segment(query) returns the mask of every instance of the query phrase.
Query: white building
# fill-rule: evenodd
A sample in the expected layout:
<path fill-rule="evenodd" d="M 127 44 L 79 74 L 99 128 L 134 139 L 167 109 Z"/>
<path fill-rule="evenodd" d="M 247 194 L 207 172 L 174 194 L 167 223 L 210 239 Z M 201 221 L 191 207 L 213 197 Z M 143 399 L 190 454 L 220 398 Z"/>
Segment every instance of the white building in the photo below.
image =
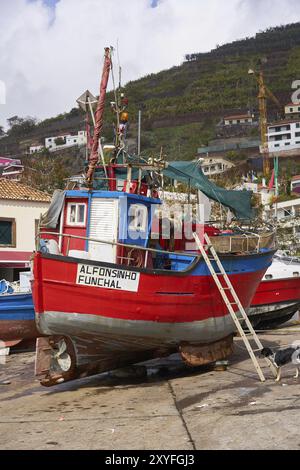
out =
<path fill-rule="evenodd" d="M 292 199 L 288 201 L 280 202 L 273 204 L 272 207 L 266 207 L 266 213 L 268 217 L 277 216 L 278 221 L 287 221 L 292 220 L 296 217 L 300 217 L 300 198 L 295 198 L 297 199 Z"/>
<path fill-rule="evenodd" d="M 29 152 L 30 154 L 34 154 L 40 152 L 42 149 L 43 151 L 44 146 L 40 145 L 32 145 L 31 147 L 30 145 Z"/>
<path fill-rule="evenodd" d="M 222 157 L 214 157 L 210 158 L 203 158 L 201 162 L 201 166 L 203 173 L 207 176 L 211 176 L 221 174 L 235 166 L 234 164 L 227 160 Z"/>
<path fill-rule="evenodd" d="M 30 258 L 35 247 L 35 239 L 40 215 L 47 211 L 51 199 L 49 195 L 25 185 L 4 179 L 0 179 L 0 279 L 5 278 L 10 281 L 18 279 L 18 275 L 19 271 L 29 267 Z"/>
<path fill-rule="evenodd" d="M 268 126 L 268 131 L 267 135 L 268 143 L 268 148 L 270 153 L 282 152 L 283 151 L 300 150 L 300 120 L 292 120 L 288 121 L 282 121 Z"/>
<path fill-rule="evenodd" d="M 265 207 L 264 213 L 264 217 L 267 222 L 273 219 L 277 220 L 278 227 L 282 229 L 286 229 L 284 237 L 284 241 L 286 245 L 291 245 L 291 249 L 295 249 L 295 241 L 298 245 L 300 241 L 300 198 L 296 198 L 288 201 L 274 203 L 272 206 Z M 295 239 L 291 241 L 288 233 L 290 230 Z"/>
<path fill-rule="evenodd" d="M 300 119 L 300 103 L 298 104 L 290 103 L 285 106 L 285 115 L 287 119 Z"/>
<path fill-rule="evenodd" d="M 250 114 L 239 114 L 241 115 L 236 115 L 228 116 L 224 117 L 224 125 L 226 126 L 244 124 L 252 124 L 254 119 L 254 116 Z"/>
<path fill-rule="evenodd" d="M 260 204 L 264 206 L 269 205 L 273 199 L 275 195 L 275 189 L 271 189 L 266 186 L 264 181 L 264 185 L 253 182 L 243 182 L 243 184 L 234 189 L 239 190 L 244 190 L 251 191 L 258 196 L 259 196 L 260 200 Z"/>
<path fill-rule="evenodd" d="M 293 176 L 291 180 L 291 192 L 300 193 L 300 175 L 295 175 L 297 176 Z"/>
<path fill-rule="evenodd" d="M 21 163 L 19 164 L 13 164 L 8 166 L 3 169 L 1 177 L 12 181 L 20 181 L 22 174 L 24 171 L 24 167 Z"/>
<path fill-rule="evenodd" d="M 87 135 L 86 131 L 79 131 L 76 135 L 66 134 L 60 135 L 53 137 L 47 137 L 45 140 L 45 147 L 51 152 L 70 147 L 77 146 L 81 146 L 86 145 L 87 141 Z"/>

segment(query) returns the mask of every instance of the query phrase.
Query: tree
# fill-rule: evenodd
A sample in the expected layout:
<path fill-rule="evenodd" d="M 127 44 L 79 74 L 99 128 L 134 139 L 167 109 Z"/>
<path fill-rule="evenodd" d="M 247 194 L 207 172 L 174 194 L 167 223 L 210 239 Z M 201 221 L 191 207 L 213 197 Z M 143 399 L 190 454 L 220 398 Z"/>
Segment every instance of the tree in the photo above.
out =
<path fill-rule="evenodd" d="M 0 138 L 4 136 L 5 134 L 5 132 L 3 126 L 0 126 Z"/>
<path fill-rule="evenodd" d="M 73 107 L 69 113 L 69 117 L 73 117 L 80 116 L 82 113 L 81 109 L 78 107 L 74 107 L 74 109 Z"/>
<path fill-rule="evenodd" d="M 56 189 L 65 189 L 65 179 L 70 176 L 67 170 L 61 160 L 44 153 L 37 156 L 33 156 L 26 161 L 25 169 L 22 178 L 22 182 L 42 191 L 45 191 L 51 194 Z"/>
<path fill-rule="evenodd" d="M 14 116 L 6 120 L 9 126 L 9 128 L 8 135 L 22 138 L 24 137 L 31 131 L 36 127 L 37 122 L 36 118 L 32 117 L 29 116 L 25 118 L 21 118 L 17 116 Z"/>
<path fill-rule="evenodd" d="M 11 128 L 15 125 L 18 125 L 22 123 L 23 121 L 23 119 L 18 117 L 17 115 L 16 115 L 12 117 L 7 119 L 8 126 Z"/>

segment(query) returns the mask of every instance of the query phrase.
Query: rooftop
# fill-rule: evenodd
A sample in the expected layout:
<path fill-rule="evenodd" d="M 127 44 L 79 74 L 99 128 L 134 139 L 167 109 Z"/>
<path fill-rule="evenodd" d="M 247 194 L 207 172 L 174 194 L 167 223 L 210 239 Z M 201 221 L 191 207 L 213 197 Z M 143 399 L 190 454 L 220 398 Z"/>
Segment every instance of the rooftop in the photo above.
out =
<path fill-rule="evenodd" d="M 26 185 L 8 180 L 0 177 L 0 199 L 15 200 L 29 201 L 42 202 L 51 202 L 51 196 L 44 192 L 38 190 Z"/>
<path fill-rule="evenodd" d="M 274 127 L 288 124 L 299 123 L 300 121 L 299 119 L 285 119 L 287 120 L 283 120 L 271 123 L 268 124 L 268 127 Z"/>
<path fill-rule="evenodd" d="M 0 155 L 0 166 L 6 166 L 10 164 L 19 163 L 17 164 L 21 163 L 20 160 L 16 159 L 6 158 L 8 157 L 1 157 Z"/>
<path fill-rule="evenodd" d="M 225 115 L 224 120 L 235 119 L 247 119 L 252 118 L 254 117 L 248 114 L 241 114 L 239 115 L 234 115 L 226 116 Z"/>

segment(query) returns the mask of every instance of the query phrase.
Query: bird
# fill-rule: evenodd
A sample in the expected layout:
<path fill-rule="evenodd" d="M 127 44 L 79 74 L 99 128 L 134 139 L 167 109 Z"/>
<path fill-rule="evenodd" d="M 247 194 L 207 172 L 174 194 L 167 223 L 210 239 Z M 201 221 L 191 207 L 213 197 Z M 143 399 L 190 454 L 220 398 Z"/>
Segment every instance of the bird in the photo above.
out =
<path fill-rule="evenodd" d="M 297 345 L 288 347 L 288 348 L 276 351 L 274 351 L 270 348 L 267 347 L 262 349 L 260 353 L 262 357 L 265 357 L 272 361 L 276 368 L 277 372 L 276 382 L 279 382 L 281 379 L 281 367 L 287 364 L 292 363 L 296 366 L 296 374 L 294 377 L 296 380 L 299 376 L 300 368 L 300 346 L 298 343 Z"/>

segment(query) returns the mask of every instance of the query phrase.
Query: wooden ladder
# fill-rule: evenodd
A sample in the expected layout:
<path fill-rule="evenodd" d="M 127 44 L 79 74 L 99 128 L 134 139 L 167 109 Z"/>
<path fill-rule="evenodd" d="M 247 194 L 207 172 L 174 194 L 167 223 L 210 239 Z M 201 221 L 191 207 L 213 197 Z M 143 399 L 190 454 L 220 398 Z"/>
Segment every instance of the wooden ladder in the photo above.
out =
<path fill-rule="evenodd" d="M 241 303 L 237 294 L 230 280 L 227 275 L 215 249 L 212 244 L 209 237 L 205 232 L 204 239 L 207 245 L 206 245 L 219 269 L 220 274 L 217 274 L 206 251 L 197 234 L 193 233 L 194 238 L 199 249 L 215 282 L 227 308 L 245 345 L 255 368 L 261 381 L 265 382 L 265 377 L 255 354 L 263 349 L 263 346 L 254 329 L 250 321 L 244 308 Z M 272 370 L 275 377 L 278 375 L 275 367 L 269 359 L 265 358 L 268 365 Z M 237 306 L 241 316 L 238 316 L 234 310 L 233 306 Z M 234 301 L 230 301 L 226 292 L 229 291 Z M 224 279 L 226 286 L 221 286 L 220 277 Z M 253 341 L 255 345 L 254 350 L 249 341 Z M 246 326 L 243 328 L 242 323 Z"/>

